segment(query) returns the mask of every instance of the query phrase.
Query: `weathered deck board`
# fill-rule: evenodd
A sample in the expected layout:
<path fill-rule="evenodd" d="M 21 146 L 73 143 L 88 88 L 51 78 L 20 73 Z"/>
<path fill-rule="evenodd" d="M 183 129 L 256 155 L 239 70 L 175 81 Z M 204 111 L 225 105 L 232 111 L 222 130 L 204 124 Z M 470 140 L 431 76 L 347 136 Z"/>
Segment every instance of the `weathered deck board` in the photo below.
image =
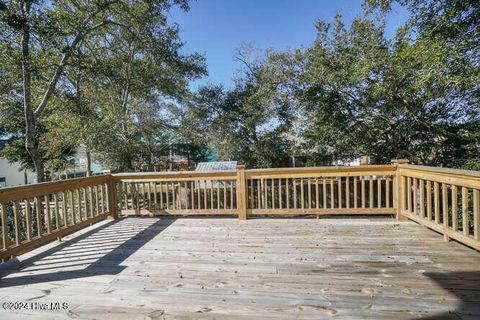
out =
<path fill-rule="evenodd" d="M 80 318 L 85 319 L 322 319 L 476 319 L 480 318 L 480 253 L 454 242 L 444 243 L 440 235 L 414 223 L 385 219 L 348 218 L 324 219 L 253 219 L 244 221 L 228 218 L 135 218 L 131 217 L 97 224 L 58 243 L 50 244 L 0 266 L 0 302 L 68 302 L 69 310 L 0 310 L 0 319 Z"/>

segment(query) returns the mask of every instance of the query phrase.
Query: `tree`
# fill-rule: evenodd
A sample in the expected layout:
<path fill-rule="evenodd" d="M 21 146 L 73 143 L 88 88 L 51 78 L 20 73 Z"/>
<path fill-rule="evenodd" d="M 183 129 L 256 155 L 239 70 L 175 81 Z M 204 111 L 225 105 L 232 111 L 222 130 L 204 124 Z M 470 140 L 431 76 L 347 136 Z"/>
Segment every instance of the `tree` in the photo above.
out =
<path fill-rule="evenodd" d="M 312 47 L 292 53 L 270 53 L 270 66 L 280 72 L 288 72 L 293 75 L 287 83 L 297 100 L 295 105 L 301 108 L 304 119 L 310 119 L 302 132 L 305 154 L 320 160 L 350 159 L 369 153 L 379 162 L 387 162 L 393 158 L 408 158 L 414 163 L 432 165 L 462 165 L 456 159 L 464 162 L 478 154 L 478 104 L 478 82 L 471 75 L 478 75 L 478 64 L 471 60 L 472 54 L 467 51 L 447 46 L 444 39 L 432 39 L 422 31 L 415 37 L 410 24 L 399 29 L 394 39 L 386 39 L 384 35 L 385 26 L 384 11 L 373 18 L 368 14 L 354 19 L 348 29 L 338 15 L 332 25 L 321 21 L 317 25 L 317 39 Z"/>
<path fill-rule="evenodd" d="M 7 3 L 7 10 L 3 11 L 0 26 L 2 36 L 1 53 L 8 52 L 10 59 L 1 68 L 1 73 L 12 79 L 13 86 L 6 94 L 22 104 L 25 124 L 22 135 L 25 139 L 25 147 L 32 160 L 39 183 L 45 179 L 45 167 L 39 144 L 41 133 L 38 128 L 42 125 L 43 117 L 58 93 L 58 86 L 75 87 L 65 73 L 79 57 L 95 53 L 95 49 L 106 50 L 111 47 L 110 39 L 135 37 L 137 42 L 151 45 L 158 53 L 156 63 L 170 67 L 174 65 L 180 68 L 182 76 L 173 79 L 178 82 L 186 81 L 185 75 L 192 76 L 203 70 L 201 65 L 197 67 L 200 57 L 196 55 L 189 57 L 180 57 L 177 52 L 181 46 L 176 28 L 166 24 L 166 14 L 172 5 L 177 4 L 188 10 L 187 0 L 136 1 L 108 0 L 89 2 L 68 1 L 40 2 L 22 0 Z M 128 102 L 129 92 L 124 92 L 123 108 Z M 128 56 L 134 59 L 138 53 L 127 51 Z"/>
<path fill-rule="evenodd" d="M 279 118 L 279 111 L 273 103 L 271 94 L 276 92 L 268 90 L 260 85 L 264 61 L 253 55 L 255 51 L 249 44 L 244 44 L 239 49 L 235 57 L 244 67 L 236 75 L 234 88 L 227 90 L 220 86 L 208 86 L 200 88 L 189 104 L 182 118 L 181 131 L 195 141 L 203 141 L 215 150 L 220 160 L 238 160 L 249 167 L 274 167 L 288 165 L 288 147 L 282 135 L 287 127 L 284 121 Z"/>

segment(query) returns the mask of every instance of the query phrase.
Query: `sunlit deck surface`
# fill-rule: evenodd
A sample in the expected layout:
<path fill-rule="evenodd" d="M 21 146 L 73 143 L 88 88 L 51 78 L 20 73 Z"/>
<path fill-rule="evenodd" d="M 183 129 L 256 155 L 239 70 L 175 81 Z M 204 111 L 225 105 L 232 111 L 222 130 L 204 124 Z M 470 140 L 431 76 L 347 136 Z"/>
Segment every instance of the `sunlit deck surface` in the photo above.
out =
<path fill-rule="evenodd" d="M 142 218 L 131 217 L 101 222 L 55 243 L 43 247 L 1 265 L 0 302 L 68 302 L 68 310 L 0 310 L 0 319 L 42 319 L 49 318 L 112 319 L 325 319 L 480 319 L 480 253 L 455 242 L 444 243 L 440 235 L 412 222 L 384 218 L 254 219 L 242 221 L 232 218 Z"/>

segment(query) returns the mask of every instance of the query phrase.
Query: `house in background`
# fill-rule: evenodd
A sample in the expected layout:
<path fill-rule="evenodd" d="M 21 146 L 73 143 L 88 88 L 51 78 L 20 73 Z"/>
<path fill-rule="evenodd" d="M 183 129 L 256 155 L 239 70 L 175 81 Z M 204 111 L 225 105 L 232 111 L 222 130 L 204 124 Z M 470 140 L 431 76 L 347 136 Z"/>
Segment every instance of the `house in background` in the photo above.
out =
<path fill-rule="evenodd" d="M 28 184 L 36 182 L 36 178 L 34 172 L 27 170 L 22 170 L 20 164 L 16 163 L 11 164 L 4 158 L 0 158 L 0 188 L 5 187 L 21 185 Z M 0 151 L 4 148 L 8 140 L 0 139 Z"/>
<path fill-rule="evenodd" d="M 14 186 L 36 183 L 36 177 L 34 172 L 30 170 L 22 170 L 19 163 L 14 163 L 10 164 L 6 159 L 0 157 L 0 188 Z M 84 146 L 81 146 L 77 148 L 75 155 L 72 160 L 72 164 L 68 166 L 65 170 L 53 173 L 51 179 L 54 180 L 61 180 L 79 177 L 85 177 L 87 169 L 87 159 Z M 108 170 L 104 170 L 100 164 L 94 161 L 91 165 L 92 174 L 95 175 L 103 174 L 109 172 Z M 4 139 L 0 139 L 0 151 L 4 148 L 8 140 Z"/>
<path fill-rule="evenodd" d="M 56 172 L 52 174 L 52 180 L 62 180 L 87 176 L 87 167 L 88 163 L 86 151 L 84 146 L 82 145 L 76 147 L 75 156 L 70 159 L 71 163 L 64 170 Z M 90 168 L 93 175 L 98 175 L 103 174 L 111 172 L 102 167 L 100 163 L 96 161 L 92 161 Z"/>

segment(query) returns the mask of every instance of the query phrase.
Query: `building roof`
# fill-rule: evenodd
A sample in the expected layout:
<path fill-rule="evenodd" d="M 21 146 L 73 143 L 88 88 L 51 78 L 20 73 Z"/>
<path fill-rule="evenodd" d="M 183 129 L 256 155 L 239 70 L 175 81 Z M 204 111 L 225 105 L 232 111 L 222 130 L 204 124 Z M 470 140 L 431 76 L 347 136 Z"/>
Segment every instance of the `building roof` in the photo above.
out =
<path fill-rule="evenodd" d="M 218 161 L 216 162 L 202 162 L 198 163 L 198 164 L 195 171 L 205 172 L 206 171 L 221 171 L 236 170 L 237 162 L 238 161 Z"/>

